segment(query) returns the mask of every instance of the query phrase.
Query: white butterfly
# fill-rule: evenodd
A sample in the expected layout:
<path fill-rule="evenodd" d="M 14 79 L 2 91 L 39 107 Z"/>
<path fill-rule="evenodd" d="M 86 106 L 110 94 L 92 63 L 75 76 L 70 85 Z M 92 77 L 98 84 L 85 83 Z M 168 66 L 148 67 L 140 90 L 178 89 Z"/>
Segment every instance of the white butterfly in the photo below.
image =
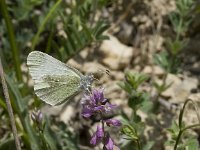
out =
<path fill-rule="evenodd" d="M 91 75 L 87 75 L 85 76 L 80 72 L 74 68 L 65 64 L 49 55 L 39 51 L 33 51 L 28 55 L 27 59 L 27 63 L 29 70 L 30 73 L 34 82 L 34 90 L 36 95 L 42 100 L 51 105 L 58 105 L 68 100 L 83 90 L 89 91 L 92 83 L 93 81 L 93 76 Z"/>

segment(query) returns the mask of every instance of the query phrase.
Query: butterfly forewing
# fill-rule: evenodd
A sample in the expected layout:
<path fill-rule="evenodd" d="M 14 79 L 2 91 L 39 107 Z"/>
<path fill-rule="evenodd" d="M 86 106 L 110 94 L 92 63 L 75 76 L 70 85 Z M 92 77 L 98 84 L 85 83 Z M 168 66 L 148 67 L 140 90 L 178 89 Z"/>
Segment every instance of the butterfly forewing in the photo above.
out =
<path fill-rule="evenodd" d="M 37 51 L 32 51 L 28 56 L 27 60 L 27 64 L 29 68 L 29 71 L 34 81 L 34 90 L 37 96 L 42 100 L 51 105 L 57 105 L 69 99 L 80 91 L 80 83 L 82 75 L 79 71 L 70 67 L 56 59 L 44 53 Z"/>

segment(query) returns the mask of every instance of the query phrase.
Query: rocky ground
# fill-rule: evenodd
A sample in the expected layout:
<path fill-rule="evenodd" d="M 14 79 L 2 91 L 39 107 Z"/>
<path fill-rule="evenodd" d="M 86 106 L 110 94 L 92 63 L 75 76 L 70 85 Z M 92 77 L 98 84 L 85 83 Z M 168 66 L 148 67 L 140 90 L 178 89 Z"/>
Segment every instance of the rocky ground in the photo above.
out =
<path fill-rule="evenodd" d="M 169 1 L 167 0 L 143 0 L 139 2 L 125 0 L 125 1 L 119 0 L 117 4 L 112 7 L 105 10 L 103 14 L 112 23 L 111 27 L 106 34 L 109 36 L 110 40 L 106 40 L 99 44 L 85 49 L 77 56 L 69 61 L 68 63 L 85 73 L 85 74 L 90 73 L 98 74 L 100 78 L 95 82 L 96 86 L 103 86 L 105 89 L 106 96 L 114 103 L 120 106 L 125 112 L 129 113 L 130 110 L 127 105 L 127 96 L 125 92 L 121 90 L 117 83 L 124 80 L 124 71 L 130 71 L 137 72 L 146 74 L 150 76 L 150 80 L 143 85 L 143 89 L 149 92 L 153 97 L 155 93 L 155 89 L 152 85 L 153 81 L 161 82 L 164 75 L 164 71 L 153 63 L 152 55 L 166 49 L 164 44 L 166 37 L 170 36 L 173 32 L 171 28 L 167 17 L 169 13 L 176 9 L 175 2 L 174 0 Z M 148 127 L 145 136 L 150 140 L 156 140 L 157 142 L 154 148 L 159 150 L 164 149 L 163 144 L 168 136 L 165 129 L 169 127 L 172 120 L 174 119 L 178 119 L 179 112 L 185 100 L 189 98 L 196 102 L 197 105 L 200 106 L 200 83 L 200 66 L 199 35 L 192 35 L 189 43 L 183 51 L 185 59 L 182 63 L 182 72 L 176 75 L 170 74 L 167 77 L 166 82 L 173 84 L 162 95 L 162 99 L 159 100 L 161 107 L 159 112 L 155 117 L 158 122 L 154 122 L 148 123 Z M 49 114 L 58 115 L 58 119 L 67 123 L 71 122 L 76 116 L 78 112 L 77 107 L 79 107 L 78 103 L 72 102 L 72 105 L 64 105 L 52 108 L 44 108 L 46 115 L 49 111 Z M 197 123 L 196 113 L 193 106 L 189 106 L 186 113 L 183 115 L 187 125 Z M 147 115 L 141 112 L 144 120 L 146 119 Z M 200 133 L 195 130 L 194 134 L 198 135 Z M 109 75 L 105 73 L 109 69 Z M 81 95 L 80 95 L 75 98 L 80 99 Z M 79 126 L 79 123 L 73 124 Z M 113 17 L 109 15 L 113 13 Z M 77 113 L 73 111 L 77 109 Z"/>

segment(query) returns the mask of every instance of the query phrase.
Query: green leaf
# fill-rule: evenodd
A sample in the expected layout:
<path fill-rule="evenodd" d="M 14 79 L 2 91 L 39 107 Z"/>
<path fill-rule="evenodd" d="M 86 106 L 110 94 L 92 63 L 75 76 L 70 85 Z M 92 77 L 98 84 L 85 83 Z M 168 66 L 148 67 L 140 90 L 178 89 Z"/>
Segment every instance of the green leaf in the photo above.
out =
<path fill-rule="evenodd" d="M 83 33 L 85 34 L 81 35 L 85 37 L 85 39 L 88 39 L 84 41 L 86 42 L 88 40 L 88 41 L 93 40 L 94 40 L 94 39 L 93 35 L 91 30 L 90 32 L 90 30 L 84 23 L 82 25 L 83 29 Z"/>
<path fill-rule="evenodd" d="M 166 83 L 159 85 L 158 83 L 154 82 L 153 81 L 153 86 L 157 89 L 159 93 L 161 93 L 168 89 L 173 83 L 174 82 L 172 82 L 168 84 L 164 84 Z"/>
<path fill-rule="evenodd" d="M 168 56 L 167 52 L 163 52 L 159 54 L 155 54 L 153 57 L 154 63 L 162 68 L 166 71 L 168 72 L 169 64 L 167 57 Z"/>
<path fill-rule="evenodd" d="M 129 137 L 133 140 L 136 141 L 134 140 L 138 140 L 138 137 L 136 132 L 134 128 L 130 125 L 124 125 L 121 130 L 121 132 L 125 135 Z"/>
<path fill-rule="evenodd" d="M 149 78 L 148 76 L 143 74 L 130 72 L 126 72 L 125 75 L 126 82 L 131 85 L 134 90 L 135 90 L 145 81 Z"/>
<path fill-rule="evenodd" d="M 77 29 L 73 26 L 69 26 L 69 27 L 71 30 L 71 31 L 74 35 L 74 37 L 77 41 L 77 43 L 76 43 L 79 47 L 83 47 L 84 45 L 83 41 L 82 40 L 80 35 L 79 34 Z"/>
<path fill-rule="evenodd" d="M 103 32 L 107 30 L 110 26 L 110 25 L 103 22 L 99 21 L 95 27 L 93 30 L 92 28 L 93 34 L 96 40 L 100 40 L 102 37 L 102 36 Z M 103 36 L 105 38 L 107 38 L 107 36 Z"/>
<path fill-rule="evenodd" d="M 179 129 L 180 131 L 178 124 L 174 121 L 173 120 L 171 127 L 167 129 L 166 129 L 169 133 L 170 131 L 171 136 L 172 134 L 172 139 L 176 139 L 179 133 Z"/>
<path fill-rule="evenodd" d="M 153 106 L 152 100 L 151 102 L 148 96 L 146 96 L 145 99 L 141 104 L 140 110 L 141 110 L 146 113 L 148 113 L 152 110 Z"/>
<path fill-rule="evenodd" d="M 43 132 L 44 136 L 44 137 L 46 141 L 51 149 L 51 150 L 55 150 L 58 148 L 56 146 L 57 142 L 56 144 L 57 140 L 56 138 L 58 138 L 56 136 L 49 127 L 50 127 L 48 120 L 46 118 L 46 122 L 44 123 L 46 123 L 44 129 L 44 134 Z"/>
<path fill-rule="evenodd" d="M 117 83 L 120 87 L 128 93 L 131 94 L 132 90 L 132 88 L 128 83 L 120 82 L 118 83 Z"/>

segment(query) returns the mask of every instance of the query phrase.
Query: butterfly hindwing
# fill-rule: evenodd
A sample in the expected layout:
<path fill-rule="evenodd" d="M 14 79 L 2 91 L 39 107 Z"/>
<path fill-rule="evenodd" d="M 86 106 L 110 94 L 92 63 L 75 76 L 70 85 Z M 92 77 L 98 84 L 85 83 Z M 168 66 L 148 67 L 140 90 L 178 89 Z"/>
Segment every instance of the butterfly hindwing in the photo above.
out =
<path fill-rule="evenodd" d="M 77 70 L 70 67 L 56 59 L 44 53 L 37 51 L 32 51 L 28 56 L 27 60 L 27 64 L 29 68 L 29 71 L 34 81 L 34 90 L 37 96 L 42 100 L 51 105 L 57 105 L 69 99 L 79 92 L 80 92 L 80 82 L 82 74 L 78 71 Z"/>
<path fill-rule="evenodd" d="M 47 103 L 51 105 L 57 105 L 62 103 L 69 99 L 80 91 L 79 84 L 80 81 L 76 77 L 72 76 L 58 76 L 52 75 L 54 76 L 47 75 L 49 76 L 44 77 L 41 83 L 34 86 L 34 90 L 37 96 Z M 42 85 L 46 88 L 44 88 L 40 85 Z"/>

